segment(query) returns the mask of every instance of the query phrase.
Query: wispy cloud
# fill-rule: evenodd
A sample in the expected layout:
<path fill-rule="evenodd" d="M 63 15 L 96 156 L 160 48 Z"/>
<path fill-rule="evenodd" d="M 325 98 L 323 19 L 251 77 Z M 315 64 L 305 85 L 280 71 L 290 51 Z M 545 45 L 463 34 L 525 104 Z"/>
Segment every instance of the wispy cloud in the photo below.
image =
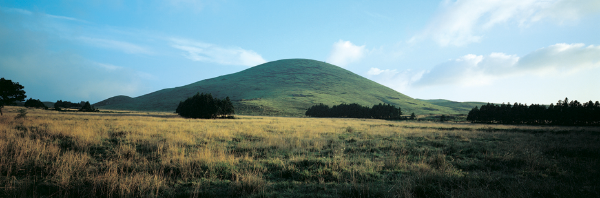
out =
<path fill-rule="evenodd" d="M 93 33 L 88 33 L 88 35 L 95 34 L 115 34 L 109 30 L 111 29 L 99 28 L 95 27 L 86 21 L 70 17 L 54 15 L 15 8 L 6 8 L 0 7 L 0 11 L 7 13 L 14 13 L 9 17 L 30 16 L 40 16 L 44 18 L 35 17 L 28 18 L 26 23 L 23 23 L 23 27 L 32 30 L 42 32 L 49 36 L 57 36 L 63 39 L 67 39 L 67 40 L 103 48 L 111 49 L 132 54 L 153 54 L 153 52 L 150 48 L 129 42 L 119 40 L 111 39 L 96 38 L 92 36 L 73 36 L 76 35 L 80 35 L 87 30 L 90 29 L 94 31 Z M 43 18 L 57 19 L 57 21 L 72 21 L 83 22 L 86 24 L 70 24 L 51 22 Z M 125 34 L 121 33 L 116 35 L 116 37 L 121 37 Z M 30 24 L 37 24 L 35 25 L 28 25 Z"/>
<path fill-rule="evenodd" d="M 0 11 L 5 12 L 12 13 L 16 13 L 26 15 L 32 15 L 37 14 L 45 17 L 57 19 L 73 21 L 88 23 L 87 21 L 71 17 L 55 15 L 53 15 L 42 13 L 35 13 L 31 11 L 22 9 L 14 8 L 8 8 L 0 7 Z"/>
<path fill-rule="evenodd" d="M 600 46 L 577 44 L 568 44 L 560 43 L 539 49 L 522 57 L 500 53 L 492 53 L 489 55 L 477 55 L 469 54 L 459 58 L 443 63 L 424 73 L 421 78 L 411 84 L 416 87 L 439 85 L 457 84 L 467 86 L 477 86 L 489 84 L 498 79 L 518 75 L 536 75 L 540 76 L 553 75 L 562 75 L 575 72 L 586 69 L 600 67 Z"/>
<path fill-rule="evenodd" d="M 470 0 L 463 0 L 461 1 L 444 1 L 441 5 L 438 14 L 430 21 L 428 26 L 420 33 L 411 38 L 409 42 L 415 42 L 424 39 L 432 39 L 440 45 L 445 46 L 451 45 L 456 46 L 461 46 L 475 42 L 480 42 L 483 37 L 483 33 L 496 25 L 504 23 L 511 23 L 518 24 L 518 26 L 525 27 L 532 23 L 540 21 L 544 19 L 550 19 L 560 23 L 567 21 L 577 20 L 584 15 L 600 11 L 600 1 L 594 0 L 514 0 L 492 1 Z"/>
<path fill-rule="evenodd" d="M 151 74 L 139 71 L 137 71 L 124 67 L 118 66 L 111 64 L 95 62 L 91 61 L 88 61 L 85 63 L 90 65 L 90 66 L 94 65 L 100 68 L 103 68 L 105 72 L 118 72 L 127 73 L 133 78 L 148 79 L 152 80 L 156 79 L 155 76 L 151 75 Z"/>
<path fill-rule="evenodd" d="M 363 13 L 370 17 L 375 19 L 387 21 L 391 20 L 391 18 L 381 14 L 375 12 L 363 11 Z"/>
<path fill-rule="evenodd" d="M 224 47 L 212 44 L 189 40 L 183 39 L 174 39 L 170 39 L 172 43 L 171 47 L 187 52 L 183 55 L 189 59 L 195 61 L 210 62 L 225 65 L 234 65 L 255 66 L 266 62 L 266 60 L 259 54 L 251 50 L 243 49 L 239 47 Z"/>
<path fill-rule="evenodd" d="M 30 97 L 46 100 L 90 100 L 91 102 L 116 95 L 126 95 L 135 96 L 150 91 L 148 84 L 153 79 L 152 75 L 130 68 L 125 65 L 118 66 L 110 63 L 102 62 L 96 62 L 91 58 L 84 57 L 87 53 L 81 53 L 77 45 L 82 44 L 117 50 L 129 53 L 151 53 L 149 49 L 132 43 L 114 40 L 94 38 L 90 36 L 79 36 L 89 32 L 85 30 L 95 24 L 63 23 L 78 19 L 46 14 L 19 9 L 11 9 L 10 11 L 0 8 L 0 30 L 1 34 L 0 41 L 0 74 L 19 82 L 25 86 Z M 94 28 L 93 34 L 107 34 L 100 28 Z M 112 60 L 102 60 L 110 62 Z"/>
<path fill-rule="evenodd" d="M 47 16 L 51 18 L 66 20 L 73 21 L 88 23 L 87 21 L 75 18 L 63 16 L 53 15 L 46 14 L 46 16 Z"/>
<path fill-rule="evenodd" d="M 27 10 L 15 8 L 12 8 L 0 7 L 0 11 L 10 13 L 15 13 L 28 15 L 32 15 L 34 13 L 32 12 Z"/>
<path fill-rule="evenodd" d="M 152 54 L 152 52 L 149 48 L 140 46 L 138 45 L 127 42 L 107 39 L 103 39 L 87 37 L 79 37 L 75 39 L 94 46 L 105 48 L 118 50 L 126 53 L 135 54 Z"/>
<path fill-rule="evenodd" d="M 166 4 L 166 6 L 168 6 L 177 9 L 186 9 L 191 10 L 195 12 L 199 12 L 206 8 L 206 7 L 216 3 L 216 2 L 209 0 L 167 0 L 162 2 Z"/>
<path fill-rule="evenodd" d="M 364 45 L 360 46 L 355 45 L 349 41 L 338 40 L 340 41 L 334 43 L 330 54 L 328 58 L 327 57 L 327 62 L 336 65 L 343 67 L 351 63 L 356 62 L 362 59 L 368 51 L 366 50 Z"/>
<path fill-rule="evenodd" d="M 109 71 L 113 71 L 123 69 L 123 67 L 113 65 L 109 64 L 101 63 L 94 62 L 94 64 Z"/>
<path fill-rule="evenodd" d="M 34 91 L 28 91 L 32 97 L 47 100 L 67 99 L 68 100 L 89 100 L 93 102 L 98 100 L 116 95 L 125 95 L 136 96 L 149 91 L 145 84 L 152 77 L 145 73 L 122 67 L 104 63 L 99 63 L 91 61 L 74 54 L 66 53 L 55 53 L 29 48 L 33 46 L 27 46 L 30 50 L 17 56 L 0 55 L 0 72 L 15 80 L 20 82 L 26 86 L 28 90 L 36 90 Z"/>

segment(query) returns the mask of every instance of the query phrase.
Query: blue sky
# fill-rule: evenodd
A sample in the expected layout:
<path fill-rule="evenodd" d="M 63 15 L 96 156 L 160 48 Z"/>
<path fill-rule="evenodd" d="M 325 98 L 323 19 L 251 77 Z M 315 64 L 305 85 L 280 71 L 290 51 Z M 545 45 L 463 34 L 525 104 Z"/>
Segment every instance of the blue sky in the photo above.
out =
<path fill-rule="evenodd" d="M 567 97 L 581 101 L 600 100 L 600 15 L 600 0 L 558 0 L 370 1 L 205 1 L 201 0 L 127 1 L 116 0 L 100 1 L 12 1 L 0 0 L 0 77 L 16 81 L 25 86 L 28 97 L 45 101 L 67 100 L 97 102 L 116 95 L 138 96 L 162 89 L 181 86 L 198 81 L 240 71 L 265 62 L 293 58 L 307 58 L 332 63 L 414 98 L 464 101 L 542 103 L 548 104 Z"/>

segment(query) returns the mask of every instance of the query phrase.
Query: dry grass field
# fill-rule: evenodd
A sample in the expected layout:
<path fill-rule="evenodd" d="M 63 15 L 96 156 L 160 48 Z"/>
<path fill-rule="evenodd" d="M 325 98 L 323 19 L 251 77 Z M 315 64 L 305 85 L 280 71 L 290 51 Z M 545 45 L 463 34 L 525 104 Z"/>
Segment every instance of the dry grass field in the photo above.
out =
<path fill-rule="evenodd" d="M 0 197 L 600 197 L 600 127 L 565 127 L 459 124 L 424 122 L 390 121 L 365 119 L 305 118 L 238 116 L 234 119 L 207 120 L 182 118 L 168 113 L 126 112 L 97 113 L 63 112 L 28 109 L 25 117 L 17 118 L 19 107 L 6 107 L 0 121 Z"/>

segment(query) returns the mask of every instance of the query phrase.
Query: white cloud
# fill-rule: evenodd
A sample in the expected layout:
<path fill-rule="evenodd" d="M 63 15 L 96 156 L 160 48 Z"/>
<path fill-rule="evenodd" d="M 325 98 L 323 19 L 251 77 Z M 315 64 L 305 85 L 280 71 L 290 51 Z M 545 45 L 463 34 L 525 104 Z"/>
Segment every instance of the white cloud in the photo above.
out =
<path fill-rule="evenodd" d="M 415 81 L 420 79 L 424 72 L 425 71 L 417 71 L 407 70 L 400 72 L 395 69 L 388 69 L 370 68 L 367 74 L 368 77 L 374 79 L 378 82 L 394 89 L 401 92 L 405 90 Z"/>
<path fill-rule="evenodd" d="M 576 44 L 570 44 L 560 43 L 548 47 L 539 49 L 523 57 L 517 66 L 533 70 L 540 70 L 563 71 L 571 72 L 594 67 L 600 66 L 600 46 L 590 45 L 586 47 L 585 44 L 580 43 Z"/>
<path fill-rule="evenodd" d="M 220 64 L 225 65 L 234 65 L 255 66 L 266 62 L 261 55 L 253 51 L 240 48 L 241 47 L 223 47 L 211 44 L 188 40 L 182 39 L 171 39 L 172 47 L 187 52 L 184 56 L 189 59 L 194 61 L 211 62 Z"/>
<path fill-rule="evenodd" d="M 600 12 L 600 1 L 594 0 L 499 0 L 490 1 L 472 0 L 463 0 L 461 1 L 445 1 L 443 2 L 437 15 L 432 19 L 427 27 L 419 34 L 411 38 L 409 42 L 414 42 L 426 38 L 430 38 L 437 42 L 440 46 L 447 46 L 449 45 L 460 46 L 475 42 L 480 42 L 483 37 L 483 32 L 501 23 L 515 23 L 521 26 L 527 26 L 531 23 L 539 21 L 547 18 L 562 23 L 566 21 L 578 20 L 582 15 Z"/>
<path fill-rule="evenodd" d="M 91 45 L 99 47 L 113 49 L 125 52 L 125 53 L 136 54 L 152 54 L 152 51 L 150 49 L 134 44 L 127 42 L 113 40 L 85 37 L 79 37 L 75 39 Z"/>
<path fill-rule="evenodd" d="M 339 40 L 333 44 L 333 48 L 331 52 L 329 57 L 327 58 L 327 62 L 336 65 L 343 67 L 353 62 L 356 62 L 363 58 L 367 51 L 364 46 L 357 46 L 348 41 Z"/>
<path fill-rule="evenodd" d="M 393 70 L 385 69 L 387 70 L 382 70 L 378 68 L 370 68 L 370 70 L 366 73 L 370 76 L 378 75 L 384 72 L 388 72 L 387 73 L 391 72 L 395 72 L 397 70 Z"/>
<path fill-rule="evenodd" d="M 486 85 L 498 79 L 516 75 L 529 74 L 540 76 L 566 74 L 585 69 L 600 67 L 600 46 L 589 45 L 587 47 L 583 44 L 568 44 L 560 43 L 536 50 L 522 57 L 500 53 L 492 53 L 486 56 L 469 54 L 454 60 L 443 63 L 426 72 L 420 79 L 412 84 L 415 86 L 423 86 L 457 84 L 467 86 L 475 86 Z"/>

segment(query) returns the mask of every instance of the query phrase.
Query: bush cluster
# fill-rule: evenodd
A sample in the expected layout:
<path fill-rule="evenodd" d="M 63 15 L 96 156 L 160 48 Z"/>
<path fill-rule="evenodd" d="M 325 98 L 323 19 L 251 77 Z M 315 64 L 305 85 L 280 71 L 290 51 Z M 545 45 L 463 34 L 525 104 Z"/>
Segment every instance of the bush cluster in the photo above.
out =
<path fill-rule="evenodd" d="M 213 98 L 211 94 L 197 93 L 197 94 L 185 100 L 180 102 L 176 110 L 176 113 L 183 117 L 190 118 L 203 118 L 207 119 L 214 118 L 225 118 L 230 115 L 234 114 L 234 108 L 230 99 L 227 96 L 225 99 L 221 99 Z"/>
<path fill-rule="evenodd" d="M 337 117 L 360 118 L 390 119 L 401 119 L 402 111 L 401 113 L 401 108 L 393 106 L 389 104 L 381 104 L 375 105 L 371 108 L 354 103 L 348 104 L 343 103 L 339 105 L 335 105 L 331 108 L 327 105 L 321 103 L 311 107 L 306 111 L 305 115 L 312 117 Z"/>

